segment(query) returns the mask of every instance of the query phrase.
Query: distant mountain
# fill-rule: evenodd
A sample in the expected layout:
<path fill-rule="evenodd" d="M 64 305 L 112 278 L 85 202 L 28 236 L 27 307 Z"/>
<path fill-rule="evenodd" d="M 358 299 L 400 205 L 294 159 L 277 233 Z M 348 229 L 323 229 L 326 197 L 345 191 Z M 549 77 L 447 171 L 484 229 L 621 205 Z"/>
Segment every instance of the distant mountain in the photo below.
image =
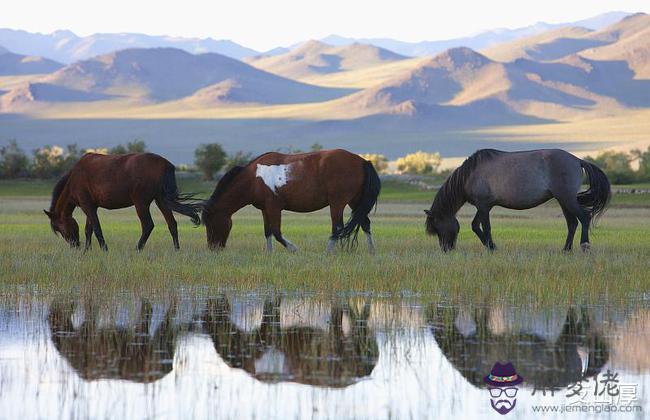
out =
<path fill-rule="evenodd" d="M 377 86 L 360 91 L 337 101 L 338 106 L 355 115 L 395 114 L 434 120 L 441 119 L 447 124 L 468 125 L 481 121 L 486 124 L 510 124 L 522 118 L 556 119 L 593 110 L 608 111 L 630 107 L 650 107 L 650 80 L 634 80 L 634 74 L 626 69 L 626 63 L 590 60 L 573 55 L 562 61 L 546 63 L 523 59 L 508 63 L 497 62 L 468 48 L 456 48 L 448 50 Z"/>
<path fill-rule="evenodd" d="M 626 62 L 631 70 L 633 70 L 637 79 L 650 79 L 650 15 L 644 14 L 635 14 L 624 19 L 620 22 L 607 28 L 607 29 L 592 35 L 597 39 L 615 39 L 616 41 L 605 45 L 581 51 L 579 55 L 589 59 L 603 61 L 622 61 Z"/>
<path fill-rule="evenodd" d="M 246 62 L 260 69 L 289 78 L 299 79 L 317 74 L 327 74 L 350 70 L 362 69 L 405 59 L 406 57 L 372 45 L 354 44 L 343 46 L 331 46 L 319 41 L 312 40 L 306 42 L 287 52 L 273 56 L 259 56 L 246 59 Z"/>
<path fill-rule="evenodd" d="M 348 45 L 354 43 L 371 44 L 407 56 L 432 56 L 450 48 L 461 47 L 466 47 L 476 50 L 482 50 L 498 44 L 515 40 L 520 38 L 535 35 L 553 29 L 566 26 L 576 26 L 596 30 L 618 21 L 629 14 L 624 12 L 609 12 L 587 19 L 574 22 L 555 24 L 540 22 L 530 26 L 514 29 L 497 29 L 483 32 L 473 36 L 445 40 L 410 43 L 386 38 L 347 38 L 336 35 L 331 35 L 322 39 L 323 42 L 332 45 Z"/>
<path fill-rule="evenodd" d="M 3 95 L 6 110 L 9 98 L 11 104 L 41 101 L 55 102 L 92 101 L 118 97 L 126 97 L 146 102 L 170 101 L 198 95 L 203 105 L 211 105 L 234 103 L 255 103 L 272 104 L 325 101 L 347 94 L 350 90 L 325 88 L 301 83 L 262 71 L 237 60 L 222 55 L 211 53 L 193 55 L 182 50 L 169 48 L 127 49 L 71 64 L 26 86 L 22 86 Z"/>
<path fill-rule="evenodd" d="M 260 54 L 257 51 L 247 48 L 228 40 L 222 40 L 161 36 L 128 33 L 106 34 L 96 34 L 84 37 L 80 37 L 69 31 L 57 31 L 49 34 L 33 33 L 20 30 L 0 29 L 0 44 L 13 51 L 20 54 L 43 56 L 65 63 L 70 63 L 119 50 L 130 48 L 143 48 L 166 47 L 178 48 L 194 54 L 213 52 L 239 59 Z"/>
<path fill-rule="evenodd" d="M 42 57 L 34 56 L 26 56 L 12 53 L 0 46 L 0 76 L 15 75 L 24 75 L 33 74 L 50 73 L 59 69 L 64 66 L 62 64 Z"/>
<path fill-rule="evenodd" d="M 576 54 L 588 59 L 602 61 L 624 61 L 635 73 L 637 78 L 650 78 L 650 14 L 638 13 L 629 16 L 598 31 L 594 31 L 583 28 L 569 27 L 547 32 L 490 48 L 483 51 L 489 57 L 496 60 L 506 62 L 518 59 L 526 59 L 540 61 L 548 61 L 557 60 Z"/>

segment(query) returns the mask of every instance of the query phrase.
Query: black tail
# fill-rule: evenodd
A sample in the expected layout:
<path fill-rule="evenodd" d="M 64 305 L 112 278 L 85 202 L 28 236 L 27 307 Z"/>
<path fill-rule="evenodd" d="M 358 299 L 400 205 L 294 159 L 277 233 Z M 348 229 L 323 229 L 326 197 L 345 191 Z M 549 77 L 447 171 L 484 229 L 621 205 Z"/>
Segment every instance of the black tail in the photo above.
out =
<path fill-rule="evenodd" d="M 374 167 L 371 162 L 365 161 L 363 165 L 364 169 L 364 184 L 361 199 L 357 208 L 352 211 L 352 215 L 339 234 L 339 238 L 342 242 L 347 244 L 348 249 L 356 246 L 358 233 L 361 226 L 377 203 L 381 188 L 381 181 Z"/>
<path fill-rule="evenodd" d="M 599 218 L 605 211 L 611 199 L 611 188 L 610 183 L 605 173 L 597 166 L 589 162 L 581 161 L 581 165 L 587 175 L 589 183 L 589 188 L 585 191 L 578 194 L 578 201 L 582 209 L 587 212 L 594 219 Z"/>
<path fill-rule="evenodd" d="M 175 176 L 175 169 L 173 166 L 169 166 L 166 170 L 163 176 L 162 193 L 164 203 L 173 211 L 189 217 L 196 226 L 202 224 L 199 215 L 201 209 L 200 200 L 196 199 L 194 194 L 183 194 L 179 193 Z"/>

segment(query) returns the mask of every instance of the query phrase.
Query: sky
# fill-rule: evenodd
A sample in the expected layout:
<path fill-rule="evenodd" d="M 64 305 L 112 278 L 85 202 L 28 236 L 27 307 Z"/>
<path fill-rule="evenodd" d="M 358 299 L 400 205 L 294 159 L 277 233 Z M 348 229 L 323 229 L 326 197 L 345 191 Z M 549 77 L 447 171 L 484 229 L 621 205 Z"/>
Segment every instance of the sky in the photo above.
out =
<path fill-rule="evenodd" d="M 350 37 L 383 37 L 408 41 L 437 40 L 469 35 L 488 29 L 522 27 L 541 21 L 557 23 L 579 20 L 609 11 L 650 12 L 650 0 L 546 0 L 542 1 L 510 0 L 447 0 L 398 0 L 389 2 L 378 0 L 241 0 L 219 1 L 193 0 L 172 1 L 164 0 L 115 0 L 107 1 L 79 0 L 20 0 L 5 2 L 0 18 L 0 27 L 47 33 L 61 29 L 68 29 L 81 36 L 101 32 L 134 32 L 159 35 L 229 39 L 248 47 L 263 51 L 279 46 L 287 46 L 308 39 L 318 39 L 333 34 Z"/>

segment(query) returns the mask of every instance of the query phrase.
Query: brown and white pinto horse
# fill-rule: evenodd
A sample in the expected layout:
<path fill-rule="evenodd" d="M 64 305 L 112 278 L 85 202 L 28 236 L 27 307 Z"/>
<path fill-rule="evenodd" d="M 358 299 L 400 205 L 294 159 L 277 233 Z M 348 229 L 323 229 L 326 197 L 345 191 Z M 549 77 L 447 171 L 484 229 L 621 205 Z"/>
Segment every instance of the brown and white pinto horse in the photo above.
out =
<path fill-rule="evenodd" d="M 68 173 L 61 178 L 54 187 L 50 209 L 43 212 L 49 217 L 52 230 L 59 234 L 73 247 L 79 247 L 79 226 L 71 214 L 78 205 L 86 215 L 85 234 L 86 238 L 85 249 L 90 249 L 93 231 L 102 250 L 108 250 L 102 232 L 97 213 L 97 208 L 115 209 L 124 208 L 134 205 L 141 222 L 142 234 L 137 246 L 138 251 L 143 248 L 154 226 L 149 208 L 152 201 L 156 202 L 166 221 L 173 240 L 174 248 L 179 249 L 177 226 L 172 210 L 191 218 L 195 225 L 200 224 L 199 212 L 200 206 L 192 203 L 192 194 L 179 194 L 175 178 L 175 168 L 170 162 L 158 155 L 149 153 L 118 155 L 105 155 L 90 153 L 83 156 Z"/>
<path fill-rule="evenodd" d="M 273 152 L 263 154 L 244 166 L 237 166 L 226 173 L 218 183 L 211 197 L 205 202 L 202 217 L 207 230 L 208 246 L 213 249 L 225 247 L 232 225 L 231 215 L 246 205 L 251 204 L 262 211 L 267 251 L 272 251 L 272 236 L 291 252 L 298 248 L 281 234 L 281 210 L 300 212 L 313 212 L 329 205 L 332 224 L 331 236 L 326 251 L 331 251 L 338 240 L 352 240 L 353 245 L 360 227 L 365 232 L 370 252 L 375 252 L 368 215 L 375 205 L 380 191 L 380 179 L 372 164 L 355 154 L 341 149 L 289 155 Z M 343 215 L 346 204 L 352 208 L 351 219 L 344 225 Z"/>

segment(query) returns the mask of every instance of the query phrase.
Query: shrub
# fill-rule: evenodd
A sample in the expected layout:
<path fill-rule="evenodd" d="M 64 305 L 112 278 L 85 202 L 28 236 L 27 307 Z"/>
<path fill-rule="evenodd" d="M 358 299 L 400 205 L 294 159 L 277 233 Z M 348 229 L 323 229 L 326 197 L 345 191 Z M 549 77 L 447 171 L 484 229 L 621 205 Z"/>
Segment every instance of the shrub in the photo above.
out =
<path fill-rule="evenodd" d="M 29 161 L 28 157 L 18 145 L 16 140 L 11 140 L 8 145 L 0 147 L 0 178 L 14 178 L 28 175 L 29 167 Z"/>
<path fill-rule="evenodd" d="M 636 176 L 631 166 L 632 158 L 627 154 L 623 152 L 607 151 L 602 152 L 594 158 L 586 156 L 584 160 L 594 163 L 602 169 L 607 175 L 610 180 L 613 184 L 624 184 L 633 182 L 635 180 Z"/>
<path fill-rule="evenodd" d="M 388 160 L 384 155 L 380 154 L 360 154 L 359 156 L 366 160 L 371 162 L 378 173 L 385 173 L 388 167 Z"/>
<path fill-rule="evenodd" d="M 212 143 L 210 144 L 201 144 L 195 151 L 195 165 L 202 174 L 204 179 L 209 180 L 213 179 L 215 174 L 223 167 L 226 162 L 226 158 L 227 156 L 221 145 L 217 143 Z"/>
<path fill-rule="evenodd" d="M 441 163 L 441 158 L 439 153 L 427 153 L 422 151 L 418 151 L 415 153 L 410 154 L 398 159 L 396 163 L 398 172 L 406 174 L 432 174 L 436 172 Z"/>
<path fill-rule="evenodd" d="M 45 146 L 39 149 L 33 150 L 33 166 L 32 175 L 41 178 L 58 177 L 70 169 L 78 160 L 80 156 L 80 152 L 76 144 L 66 145 L 66 149 L 56 145 L 52 146 Z"/>
<path fill-rule="evenodd" d="M 147 147 L 145 142 L 141 140 L 137 139 L 135 141 L 129 142 L 125 145 L 119 144 L 110 149 L 109 154 L 117 154 L 138 153 L 142 153 L 147 151 Z"/>

